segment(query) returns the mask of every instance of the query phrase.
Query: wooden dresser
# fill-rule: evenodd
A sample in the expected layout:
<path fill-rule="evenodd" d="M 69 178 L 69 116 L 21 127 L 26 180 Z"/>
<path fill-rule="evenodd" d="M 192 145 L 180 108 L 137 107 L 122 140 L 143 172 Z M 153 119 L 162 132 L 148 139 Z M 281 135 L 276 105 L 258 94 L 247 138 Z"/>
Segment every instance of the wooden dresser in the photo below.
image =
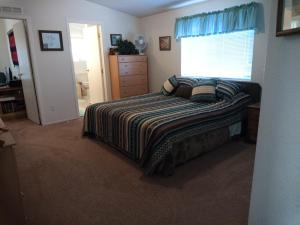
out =
<path fill-rule="evenodd" d="M 148 93 L 148 73 L 147 56 L 135 55 L 110 55 L 109 57 L 111 81 L 112 97 L 113 100 L 119 99 L 132 96 L 140 95 Z"/>

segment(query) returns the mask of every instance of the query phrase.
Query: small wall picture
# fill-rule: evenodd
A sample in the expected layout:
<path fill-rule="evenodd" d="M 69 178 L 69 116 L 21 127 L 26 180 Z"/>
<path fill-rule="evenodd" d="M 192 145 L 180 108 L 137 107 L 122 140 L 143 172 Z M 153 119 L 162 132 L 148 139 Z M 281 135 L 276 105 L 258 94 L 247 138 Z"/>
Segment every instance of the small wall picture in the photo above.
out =
<path fill-rule="evenodd" d="M 39 34 L 41 51 L 63 51 L 63 44 L 62 37 L 62 33 L 63 32 L 59 31 L 40 30 L 39 29 Z"/>
<path fill-rule="evenodd" d="M 111 44 L 111 46 L 117 46 L 118 43 L 121 39 L 122 41 L 122 34 L 110 34 Z"/>
<path fill-rule="evenodd" d="M 159 46 L 161 51 L 170 51 L 171 49 L 171 36 L 161 36 L 163 37 L 159 37 Z"/>

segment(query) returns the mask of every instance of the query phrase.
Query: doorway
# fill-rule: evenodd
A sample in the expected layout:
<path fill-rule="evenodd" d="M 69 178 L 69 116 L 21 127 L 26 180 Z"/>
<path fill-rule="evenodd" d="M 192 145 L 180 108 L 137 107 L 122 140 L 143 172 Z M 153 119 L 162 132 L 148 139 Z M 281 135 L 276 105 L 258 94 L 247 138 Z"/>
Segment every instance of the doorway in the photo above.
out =
<path fill-rule="evenodd" d="M 0 117 L 4 120 L 9 120 L 21 118 L 27 118 L 40 125 L 40 120 L 36 92 L 34 83 L 32 66 L 31 61 L 27 33 L 25 24 L 25 20 L 19 19 L 12 19 L 0 18 Z"/>
<path fill-rule="evenodd" d="M 99 25 L 91 24 L 69 23 L 69 28 L 71 40 L 71 45 L 73 65 L 75 77 L 76 90 L 77 96 L 79 116 L 84 116 L 85 111 L 87 107 L 92 104 L 97 103 L 104 102 L 105 98 L 104 83 L 104 76 L 102 60 L 103 58 L 101 48 L 101 28 Z"/>

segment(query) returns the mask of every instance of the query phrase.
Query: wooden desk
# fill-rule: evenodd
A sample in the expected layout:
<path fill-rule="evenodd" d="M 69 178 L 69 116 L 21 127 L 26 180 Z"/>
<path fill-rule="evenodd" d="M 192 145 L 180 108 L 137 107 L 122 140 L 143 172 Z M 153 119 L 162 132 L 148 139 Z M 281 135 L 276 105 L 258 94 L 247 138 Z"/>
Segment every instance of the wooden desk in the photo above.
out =
<path fill-rule="evenodd" d="M 22 87 L 13 87 L 7 86 L 5 87 L 0 87 L 0 93 L 10 92 L 23 91 Z"/>
<path fill-rule="evenodd" d="M 21 118 L 26 118 L 25 99 L 24 100 L 23 90 L 22 86 L 14 87 L 8 86 L 4 86 L 6 87 L 0 87 L 0 116 L 3 120 L 7 120 Z"/>
<path fill-rule="evenodd" d="M 15 145 L 15 141 L 11 134 L 7 129 L 4 124 L 0 118 L 0 224 L 11 225 L 24 225 L 25 221 L 23 209 L 18 175 L 15 155 L 13 147 Z"/>

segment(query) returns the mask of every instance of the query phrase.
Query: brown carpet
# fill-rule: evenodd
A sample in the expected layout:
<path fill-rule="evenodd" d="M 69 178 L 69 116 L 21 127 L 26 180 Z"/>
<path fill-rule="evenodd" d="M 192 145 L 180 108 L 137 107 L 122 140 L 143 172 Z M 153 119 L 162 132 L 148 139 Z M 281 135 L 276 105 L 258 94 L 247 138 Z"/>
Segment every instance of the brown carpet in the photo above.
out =
<path fill-rule="evenodd" d="M 26 120 L 7 123 L 17 141 L 16 152 L 20 178 L 21 188 L 25 195 L 24 201 L 25 213 L 28 218 L 28 224 L 33 225 L 150 225 L 246 225 L 248 215 L 250 192 L 255 146 L 240 141 L 232 142 L 217 150 L 192 161 L 187 164 L 177 168 L 175 175 L 171 177 L 145 177 L 141 171 L 130 161 L 104 144 L 100 144 L 81 136 L 82 121 L 78 120 L 44 127 L 38 126 Z"/>

